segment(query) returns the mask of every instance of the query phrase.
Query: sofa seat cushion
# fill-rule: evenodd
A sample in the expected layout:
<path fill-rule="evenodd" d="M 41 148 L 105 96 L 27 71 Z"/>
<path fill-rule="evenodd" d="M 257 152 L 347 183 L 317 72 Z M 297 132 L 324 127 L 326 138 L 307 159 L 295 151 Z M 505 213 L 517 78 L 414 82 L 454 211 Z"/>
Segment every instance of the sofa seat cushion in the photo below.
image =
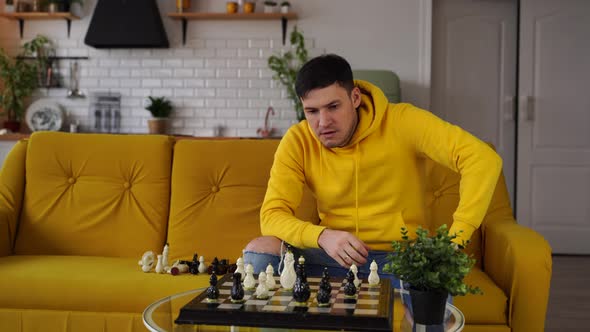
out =
<path fill-rule="evenodd" d="M 463 313 L 466 319 L 467 324 L 507 324 L 508 300 L 504 293 L 481 269 L 474 267 L 470 273 L 466 276 L 465 281 L 468 285 L 477 286 L 482 290 L 483 295 L 474 295 L 458 296 L 453 299 L 454 303 Z"/>
<path fill-rule="evenodd" d="M 61 310 L 103 312 L 131 312 L 140 313 L 151 303 L 166 296 L 192 289 L 208 286 L 209 275 L 194 275 L 186 274 L 174 276 L 168 274 L 144 273 L 138 263 L 139 259 L 71 256 L 16 256 L 0 257 L 0 308 Z"/>
<path fill-rule="evenodd" d="M 161 250 L 164 244 L 168 217 L 173 140 L 168 136 L 148 135 L 75 134 L 56 132 L 37 132 L 32 135 L 28 143 L 26 159 L 26 179 L 24 199 L 15 247 L 15 253 L 25 255 L 75 255 L 113 257 L 140 257 L 144 250 Z"/>

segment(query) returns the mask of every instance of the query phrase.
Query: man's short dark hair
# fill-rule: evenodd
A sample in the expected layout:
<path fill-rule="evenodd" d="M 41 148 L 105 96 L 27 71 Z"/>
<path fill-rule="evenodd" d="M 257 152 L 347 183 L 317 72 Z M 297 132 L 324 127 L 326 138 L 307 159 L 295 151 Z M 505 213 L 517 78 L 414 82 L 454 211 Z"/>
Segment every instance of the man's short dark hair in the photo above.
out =
<path fill-rule="evenodd" d="M 343 58 L 335 54 L 326 54 L 314 58 L 305 63 L 299 71 L 297 75 L 295 86 L 296 92 L 299 98 L 305 98 L 308 93 L 315 89 L 327 87 L 335 83 L 346 89 L 349 94 L 354 87 L 353 75 L 350 64 Z"/>

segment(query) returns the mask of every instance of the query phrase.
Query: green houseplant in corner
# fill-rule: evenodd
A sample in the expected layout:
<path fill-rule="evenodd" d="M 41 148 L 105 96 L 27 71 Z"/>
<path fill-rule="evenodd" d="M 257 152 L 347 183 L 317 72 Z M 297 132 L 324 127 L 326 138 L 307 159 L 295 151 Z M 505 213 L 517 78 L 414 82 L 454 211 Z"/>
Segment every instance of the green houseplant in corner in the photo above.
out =
<path fill-rule="evenodd" d="M 295 26 L 290 36 L 290 42 L 295 51 L 290 50 L 280 55 L 278 54 L 273 55 L 268 58 L 268 67 L 274 72 L 273 79 L 281 83 L 287 90 L 287 94 L 294 104 L 297 118 L 300 122 L 305 118 L 301 102 L 295 91 L 295 83 L 297 74 L 299 70 L 308 60 L 308 53 L 305 46 L 305 42 L 303 34 L 297 30 L 297 26 Z"/>
<path fill-rule="evenodd" d="M 427 230 L 420 227 L 416 230 L 417 237 L 413 239 L 409 238 L 407 229 L 402 228 L 402 240 L 392 242 L 393 253 L 388 256 L 389 263 L 385 265 L 384 271 L 393 273 L 401 280 L 410 285 L 409 289 L 414 319 L 416 323 L 427 325 L 438 325 L 443 323 L 447 298 L 449 293 L 453 296 L 482 293 L 478 287 L 473 287 L 464 283 L 464 277 L 469 273 L 476 260 L 457 247 L 453 241 L 457 236 L 448 234 L 447 225 L 443 224 L 437 230 L 435 235 L 430 236 Z"/>
<path fill-rule="evenodd" d="M 172 103 L 164 97 L 156 97 L 148 96 L 150 103 L 145 109 L 149 111 L 153 118 L 148 120 L 148 126 L 150 134 L 167 134 L 168 126 L 168 119 L 173 109 Z"/>
<path fill-rule="evenodd" d="M 7 120 L 4 123 L 4 127 L 13 132 L 19 132 L 21 123 L 25 112 L 25 101 L 34 91 L 38 87 L 39 77 L 40 63 L 46 60 L 43 58 L 33 62 L 27 61 L 26 57 L 30 57 L 34 55 L 39 55 L 38 48 L 45 44 L 49 40 L 44 36 L 38 35 L 37 37 L 23 45 L 23 51 L 14 60 L 2 49 L 0 49 L 0 107 L 7 116 Z"/>

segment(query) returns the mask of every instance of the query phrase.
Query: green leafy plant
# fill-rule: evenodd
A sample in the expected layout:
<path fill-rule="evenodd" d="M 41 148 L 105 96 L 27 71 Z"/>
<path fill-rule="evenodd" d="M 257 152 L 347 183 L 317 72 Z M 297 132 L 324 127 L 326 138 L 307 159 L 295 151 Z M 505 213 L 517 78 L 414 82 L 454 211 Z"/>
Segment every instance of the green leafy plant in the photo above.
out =
<path fill-rule="evenodd" d="M 413 240 L 409 238 L 407 229 L 402 228 L 402 241 L 393 241 L 392 246 L 394 252 L 388 256 L 389 263 L 384 266 L 384 271 L 392 273 L 402 280 L 409 283 L 412 288 L 421 291 L 431 291 L 442 290 L 447 291 L 454 296 L 470 294 L 482 294 L 481 290 L 477 287 L 473 287 L 464 283 L 464 278 L 469 272 L 475 263 L 475 259 L 456 247 L 453 241 L 457 236 L 448 234 L 447 225 L 443 224 L 437 230 L 435 236 L 429 236 L 428 230 L 419 227 L 416 231 L 417 237 Z"/>
<path fill-rule="evenodd" d="M 150 103 L 145 109 L 151 113 L 154 118 L 167 118 L 170 114 L 173 109 L 172 103 L 164 97 L 153 97 L 149 96 Z"/>
<path fill-rule="evenodd" d="M 295 90 L 295 83 L 297 74 L 299 70 L 308 60 L 308 53 L 305 46 L 305 42 L 303 34 L 298 30 L 296 25 L 290 35 L 290 45 L 296 49 L 290 50 L 280 55 L 278 54 L 273 55 L 268 58 L 268 67 L 274 72 L 273 79 L 281 83 L 287 90 L 288 97 L 294 102 L 297 119 L 301 122 L 305 117 L 302 104 Z"/>
<path fill-rule="evenodd" d="M 9 57 L 3 49 L 0 49 L 0 79 L 2 87 L 0 94 L 0 106 L 7 115 L 8 120 L 20 122 L 25 112 L 25 99 L 31 95 L 38 86 L 39 76 L 40 71 L 43 66 L 41 62 L 46 61 L 47 57 L 47 53 L 43 52 L 45 45 L 49 43 L 49 39 L 39 34 L 37 37 L 23 45 L 23 50 L 15 60 Z M 33 62 L 28 61 L 27 57 L 37 56 L 37 61 Z"/>

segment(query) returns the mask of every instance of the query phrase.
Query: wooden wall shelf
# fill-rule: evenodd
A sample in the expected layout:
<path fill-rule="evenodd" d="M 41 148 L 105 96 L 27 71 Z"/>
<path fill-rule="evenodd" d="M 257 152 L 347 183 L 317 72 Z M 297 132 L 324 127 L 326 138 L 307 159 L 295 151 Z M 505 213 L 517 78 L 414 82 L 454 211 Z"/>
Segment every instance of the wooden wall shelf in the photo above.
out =
<path fill-rule="evenodd" d="M 71 24 L 71 20 L 79 20 L 80 18 L 68 12 L 47 13 L 45 12 L 19 12 L 15 13 L 0 13 L 0 17 L 2 17 L 13 20 L 19 20 L 20 35 L 21 39 L 23 37 L 24 21 L 29 20 L 65 20 L 67 23 L 67 31 L 68 37 L 70 36 Z"/>
<path fill-rule="evenodd" d="M 225 13 L 197 12 L 190 12 L 188 13 L 169 13 L 168 17 L 182 21 L 183 41 L 183 45 L 186 44 L 186 35 L 187 25 L 189 20 L 281 20 L 282 26 L 282 40 L 284 46 L 286 39 L 286 33 L 287 23 L 289 19 L 296 19 L 298 18 L 296 13 L 236 13 L 233 14 Z"/>

